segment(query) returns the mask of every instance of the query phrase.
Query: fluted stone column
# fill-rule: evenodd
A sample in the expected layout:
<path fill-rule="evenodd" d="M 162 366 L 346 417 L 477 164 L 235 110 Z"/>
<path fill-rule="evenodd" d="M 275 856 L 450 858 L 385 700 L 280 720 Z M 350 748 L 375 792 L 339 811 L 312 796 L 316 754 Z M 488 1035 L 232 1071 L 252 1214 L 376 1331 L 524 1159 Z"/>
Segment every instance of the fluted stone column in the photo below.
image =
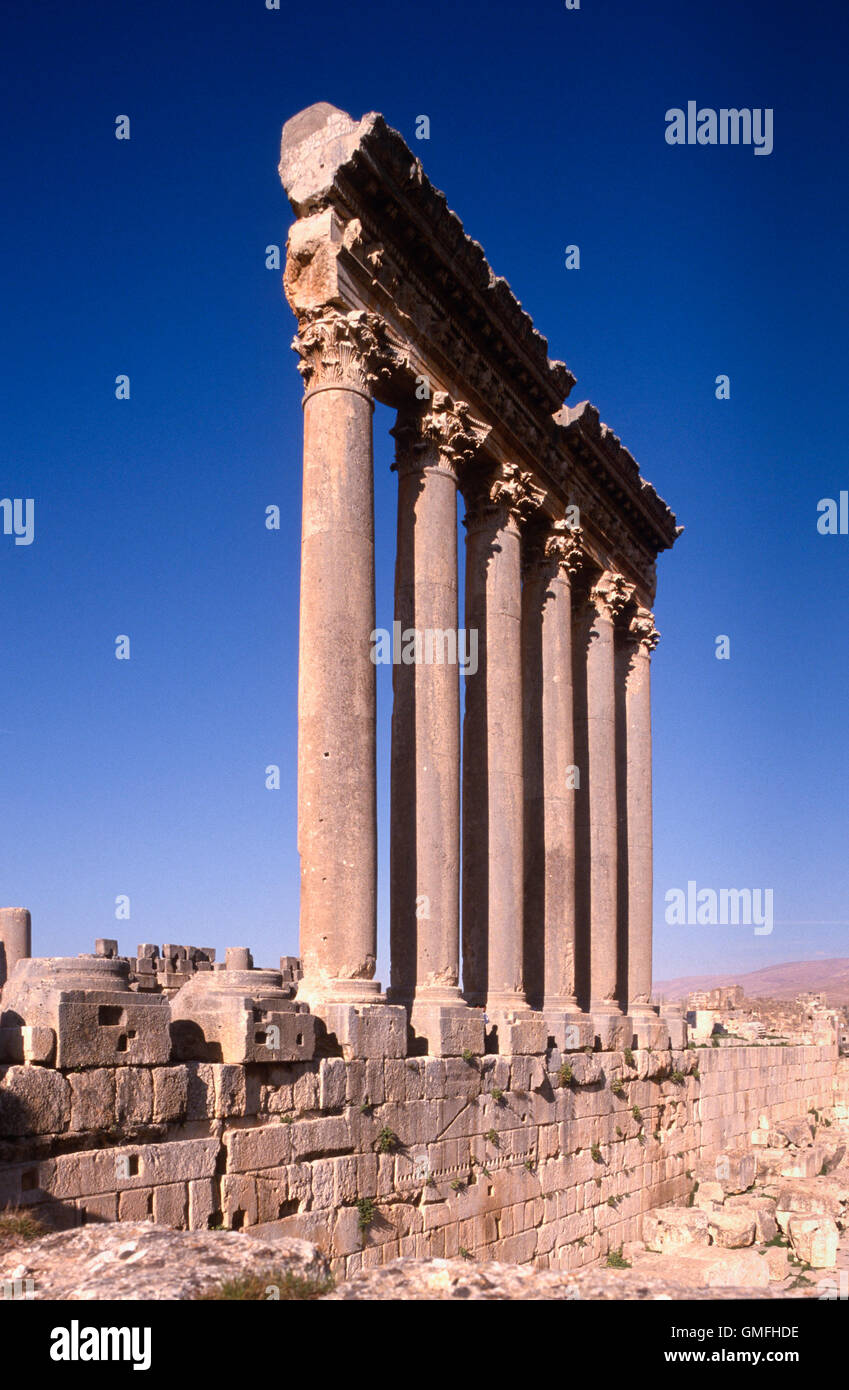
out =
<path fill-rule="evenodd" d="M 396 568 L 395 635 L 403 644 L 393 667 L 393 707 L 391 773 L 391 999 L 407 1006 L 415 1039 L 431 1054 L 450 1055 L 484 1051 L 483 1012 L 468 1008 L 460 992 L 460 656 L 469 657 L 468 645 L 461 647 L 458 629 L 457 512 L 458 466 L 470 460 L 487 431 L 471 418 L 465 405 L 437 392 L 426 412 L 402 412 L 394 430 L 399 491 Z"/>
<path fill-rule="evenodd" d="M 305 384 L 298 716 L 298 845 L 301 858 L 300 936 L 303 977 L 297 994 L 312 1004 L 371 1002 L 379 996 L 380 985 L 373 979 L 376 961 L 376 668 L 371 656 L 375 609 L 372 432 L 372 391 L 378 354 L 379 320 L 363 312 L 342 313 L 330 308 L 305 318 L 294 343 Z"/>
<path fill-rule="evenodd" d="M 589 595 L 591 623 L 586 652 L 586 683 L 589 819 L 590 970 L 590 1007 L 598 1040 L 603 1048 L 631 1044 L 617 994 L 617 780 L 615 697 L 615 623 L 634 590 L 620 575 L 606 570 Z"/>
<path fill-rule="evenodd" d="M 0 909 L 0 989 L 4 985 L 19 960 L 30 958 L 32 953 L 31 928 L 31 916 L 29 910 L 21 907 L 9 907 Z"/>
<path fill-rule="evenodd" d="M 521 588 L 521 517 L 541 501 L 514 467 L 505 467 L 488 490 L 470 497 L 467 517 L 466 626 L 479 630 L 479 672 L 467 685 L 464 736 L 463 795 L 463 938 L 464 982 L 469 1002 L 485 1005 L 488 1019 L 497 1029 L 499 1050 L 545 1050 L 545 1022 L 530 1015 L 523 983 L 523 798 Z"/>
<path fill-rule="evenodd" d="M 581 531 L 561 521 L 547 524 L 529 538 L 523 585 L 524 761 L 524 942 L 527 990 L 532 1003 L 543 1010 L 548 1030 L 561 1048 L 578 1048 L 592 1040 L 587 1017 L 579 1010 L 576 989 L 575 813 L 576 783 L 572 663 L 572 620 L 571 577 L 581 565 Z"/>
<path fill-rule="evenodd" d="M 628 626 L 629 664 L 626 679 L 627 813 L 628 883 L 628 1009 L 639 1040 L 658 1045 L 658 1012 L 651 1007 L 652 973 L 653 880 L 652 847 L 652 755 L 650 677 L 651 656 L 659 637 L 650 611 L 640 607 Z"/>

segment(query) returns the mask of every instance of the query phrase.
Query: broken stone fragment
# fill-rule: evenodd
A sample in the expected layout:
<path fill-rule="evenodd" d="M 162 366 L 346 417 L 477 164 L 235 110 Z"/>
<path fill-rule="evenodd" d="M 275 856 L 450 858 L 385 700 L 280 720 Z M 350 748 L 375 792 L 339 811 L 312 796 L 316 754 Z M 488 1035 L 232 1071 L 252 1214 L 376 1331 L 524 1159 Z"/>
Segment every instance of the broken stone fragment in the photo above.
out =
<path fill-rule="evenodd" d="M 836 1223 L 828 1216 L 797 1216 L 790 1217 L 789 1228 L 789 1235 L 794 1252 L 797 1258 L 815 1268 L 834 1268 L 836 1263 L 838 1240 L 838 1231 Z"/>
<path fill-rule="evenodd" d="M 695 1208 L 659 1208 L 644 1214 L 643 1221 L 643 1239 L 648 1250 L 666 1254 L 675 1252 L 686 1246 L 695 1244 L 709 1245 L 708 1214 Z"/>

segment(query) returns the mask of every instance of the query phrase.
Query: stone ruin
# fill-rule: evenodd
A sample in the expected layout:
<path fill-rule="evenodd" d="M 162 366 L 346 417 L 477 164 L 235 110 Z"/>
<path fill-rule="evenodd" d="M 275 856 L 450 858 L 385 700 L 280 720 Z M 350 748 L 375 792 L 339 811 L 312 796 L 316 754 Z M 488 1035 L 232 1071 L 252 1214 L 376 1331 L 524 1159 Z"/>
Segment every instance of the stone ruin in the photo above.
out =
<path fill-rule="evenodd" d="M 305 386 L 298 723 L 298 844 L 301 860 L 300 956 L 257 970 L 248 950 L 143 944 L 125 958 L 111 939 L 79 958 L 32 958 L 29 913 L 0 909 L 0 1205 L 27 1206 L 56 1227 L 112 1219 L 192 1229 L 271 1230 L 315 1241 L 343 1277 L 405 1255 L 473 1255 L 566 1270 L 639 1238 L 645 1213 L 688 1197 L 693 1167 L 746 1140 L 751 1131 L 833 1103 L 836 1037 L 806 1046 L 693 1050 L 681 1005 L 652 1007 L 651 666 L 656 557 L 677 538 L 675 518 L 591 404 L 564 405 L 574 380 L 462 227 L 401 137 L 373 113 L 359 121 L 319 103 L 284 126 L 279 174 L 295 212 L 283 285 L 299 326 L 294 344 Z M 375 400 L 394 408 L 398 499 L 395 629 L 422 659 L 393 659 L 389 989 L 377 983 L 376 691 L 372 420 Z M 467 677 L 462 749 L 460 737 L 458 495 L 465 505 L 465 626 L 478 637 L 479 668 Z"/>

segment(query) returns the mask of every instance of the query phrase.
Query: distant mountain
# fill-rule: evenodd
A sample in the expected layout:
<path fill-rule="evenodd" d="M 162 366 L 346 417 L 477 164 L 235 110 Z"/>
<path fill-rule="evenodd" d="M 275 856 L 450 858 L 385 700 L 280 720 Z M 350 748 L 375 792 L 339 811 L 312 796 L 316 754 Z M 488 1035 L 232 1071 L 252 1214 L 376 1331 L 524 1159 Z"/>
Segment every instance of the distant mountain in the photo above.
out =
<path fill-rule="evenodd" d="M 653 992 L 655 1000 L 675 1001 L 683 998 L 691 992 L 711 989 L 720 985 L 737 984 L 742 986 L 746 996 L 791 1000 L 801 992 L 817 993 L 824 992 L 830 1005 L 849 1004 L 849 957 L 783 963 L 747 973 L 733 972 L 689 976 L 654 982 Z"/>

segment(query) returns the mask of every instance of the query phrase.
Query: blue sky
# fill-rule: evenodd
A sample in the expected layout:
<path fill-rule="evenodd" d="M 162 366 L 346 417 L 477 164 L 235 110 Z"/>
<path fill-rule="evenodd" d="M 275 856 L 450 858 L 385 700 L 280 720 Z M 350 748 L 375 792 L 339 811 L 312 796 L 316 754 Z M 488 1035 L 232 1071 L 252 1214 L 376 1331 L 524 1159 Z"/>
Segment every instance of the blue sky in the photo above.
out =
<path fill-rule="evenodd" d="M 263 964 L 298 948 L 295 801 L 300 382 L 289 345 L 294 325 L 264 247 L 284 243 L 291 216 L 276 174 L 280 128 L 289 115 L 320 99 L 353 113 L 379 109 L 416 149 L 428 173 L 579 380 L 571 400 L 592 399 L 687 527 L 674 552 L 660 558 L 656 619 L 663 636 L 654 660 L 656 975 L 732 969 L 849 952 L 849 905 L 846 609 L 849 537 L 817 534 L 817 501 L 849 487 L 844 425 L 847 336 L 845 93 L 849 13 L 836 3 L 637 3 L 437 4 L 340 3 L 267 11 L 263 0 L 45 4 L 4 8 L 3 166 L 8 212 L 3 228 L 2 497 L 35 498 L 35 542 L 21 547 L 0 533 L 0 768 L 0 901 L 32 908 L 37 954 L 77 953 L 98 937 L 252 946 Z M 750 147 L 669 147 L 664 138 L 666 109 L 698 105 L 774 108 L 774 153 L 758 158 Z M 773 888 L 775 930 L 665 925 L 664 894 L 691 879 L 702 888 Z M 376 412 L 378 622 L 390 623 L 394 509 L 388 410 Z M 380 746 L 381 848 L 386 865 L 388 750 Z M 281 505 L 281 531 L 264 530 L 264 507 Z M 564 247 L 580 244 L 581 270 L 564 269 Z M 116 635 L 131 636 L 131 661 L 115 661 Z M 268 763 L 281 765 L 281 790 L 265 790 Z M 131 921 L 114 920 L 117 895 L 130 896 Z M 130 115 L 131 140 L 113 138 L 117 115 Z M 731 637 L 731 660 L 715 660 L 716 635 Z M 717 374 L 730 375 L 731 400 L 715 400 Z M 431 140 L 415 141 L 417 115 L 430 115 Z M 130 375 L 131 399 L 115 401 L 117 374 Z M 392 692 L 384 679 L 379 697 L 385 734 Z M 386 938 L 384 867 L 380 941 Z"/>

